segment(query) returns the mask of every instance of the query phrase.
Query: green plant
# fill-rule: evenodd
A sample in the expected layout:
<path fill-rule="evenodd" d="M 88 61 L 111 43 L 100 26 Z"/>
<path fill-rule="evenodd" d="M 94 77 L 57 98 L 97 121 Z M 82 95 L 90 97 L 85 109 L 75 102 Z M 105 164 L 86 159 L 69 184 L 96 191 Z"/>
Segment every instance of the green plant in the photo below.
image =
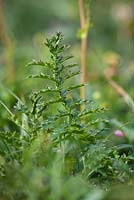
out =
<path fill-rule="evenodd" d="M 99 119 L 92 116 L 105 110 L 102 106 L 102 108 L 95 106 L 92 102 L 87 100 L 77 99 L 72 94 L 71 96 L 72 91 L 85 85 L 84 84 L 80 84 L 69 86 L 65 83 L 70 79 L 80 74 L 80 71 L 76 69 L 77 64 L 72 64 L 67 62 L 73 57 L 69 55 L 65 56 L 64 57 L 63 52 L 68 49 L 68 46 L 63 44 L 63 37 L 61 33 L 57 33 L 56 35 L 49 39 L 47 39 L 46 45 L 49 49 L 51 54 L 51 62 L 35 61 L 35 60 L 29 63 L 28 66 L 34 65 L 37 66 L 41 66 L 47 69 L 47 71 L 34 75 L 29 76 L 29 78 L 40 78 L 44 80 L 46 79 L 48 80 L 47 87 L 41 90 L 33 92 L 30 98 L 32 103 L 32 108 L 30 110 L 20 103 L 17 104 L 16 109 L 26 115 L 27 121 L 25 129 L 29 136 L 31 141 L 41 132 L 46 132 L 43 134 L 50 135 L 53 142 L 53 145 L 57 151 L 60 150 L 63 152 L 63 162 L 67 162 L 68 158 L 73 160 L 73 165 L 78 169 L 80 168 L 83 154 L 86 152 L 90 144 L 96 143 L 98 135 L 100 131 L 97 127 L 97 125 L 100 121 L 107 122 L 107 120 Z M 85 105 L 85 109 L 81 112 L 80 107 L 83 103 Z M 89 115 L 91 119 L 89 122 Z M 65 167 L 67 165 L 64 163 Z"/>
<path fill-rule="evenodd" d="M 57 150 L 62 148 L 63 154 L 63 160 L 65 163 L 66 157 L 71 157 L 74 163 L 77 163 L 77 165 L 81 165 L 80 163 L 84 152 L 87 151 L 89 144 L 96 143 L 99 130 L 96 125 L 101 121 L 107 122 L 103 119 L 99 120 L 94 117 L 90 117 L 91 119 L 89 122 L 89 117 L 101 112 L 105 110 L 103 109 L 105 108 L 95 107 L 92 102 L 87 100 L 77 99 L 71 95 L 72 91 L 83 86 L 85 84 L 80 84 L 71 86 L 67 86 L 66 82 L 73 77 L 80 74 L 80 71 L 76 69 L 76 64 L 67 63 L 73 56 L 64 56 L 63 53 L 69 47 L 63 44 L 63 37 L 61 33 L 57 33 L 56 35 L 49 39 L 47 39 L 46 45 L 49 49 L 51 54 L 51 62 L 35 61 L 35 60 L 29 63 L 28 66 L 34 65 L 38 66 L 39 65 L 47 69 L 47 73 L 46 71 L 36 75 L 29 76 L 29 78 L 35 78 L 48 79 L 49 81 L 47 87 L 41 90 L 33 92 L 30 97 L 31 104 L 30 108 L 14 95 L 18 102 L 15 106 L 16 110 L 20 112 L 20 115 L 14 115 L 7 107 L 3 102 L 2 104 L 7 110 L 11 116 L 12 122 L 16 124 L 20 129 L 20 133 L 14 132 L 14 134 L 8 132 L 6 133 L 1 133 L 1 140 L 4 146 L 5 146 L 4 153 L 0 152 L 11 159 L 18 159 L 18 151 L 22 155 L 23 150 L 30 145 L 33 140 L 40 134 L 50 135 L 53 145 Z M 80 106 L 85 103 L 85 109 L 82 111 L 80 111 Z M 21 161 L 21 156 L 19 158 Z M 80 168 L 77 166 L 78 170 Z"/>
<path fill-rule="evenodd" d="M 24 104 L 16 95 L 12 94 L 18 101 L 15 107 L 17 112 L 13 114 L 2 101 L 1 103 L 9 113 L 11 115 L 10 119 L 15 125 L 15 131 L 11 132 L 1 131 L 0 136 L 0 162 L 0 167 L 2 171 L 0 179 L 2 184 L 0 184 L 0 194 L 7 197 L 7 199 L 43 199 L 45 194 L 46 199 L 50 200 L 69 199 L 83 199 L 88 192 L 88 187 L 86 179 L 93 185 L 101 185 L 105 184 L 105 188 L 107 188 L 107 182 L 114 182 L 127 181 L 128 176 L 132 171 L 128 164 L 129 160 L 125 154 L 120 155 L 115 147 L 108 146 L 105 134 L 107 120 L 103 119 L 102 113 L 106 109 L 97 106 L 90 100 L 84 100 L 77 98 L 79 91 L 76 91 L 84 84 L 74 84 L 69 86 L 68 80 L 80 74 L 76 64 L 72 64 L 70 60 L 72 56 L 63 54 L 69 47 L 63 44 L 63 35 L 59 32 L 46 41 L 46 45 L 49 49 L 51 54 L 51 62 L 38 61 L 34 60 L 27 65 L 30 66 L 41 66 L 43 69 L 36 75 L 30 75 L 29 78 L 36 79 L 41 79 L 48 85 L 44 88 L 37 91 L 33 91 L 30 97 L 30 102 Z M 72 198 L 69 193 L 74 187 L 76 192 L 81 187 L 83 189 L 77 194 L 75 191 Z M 17 181 L 12 184 L 12 180 L 17 176 Z M 79 109 L 84 104 L 84 110 Z M 72 189 L 70 186 L 72 183 Z"/>

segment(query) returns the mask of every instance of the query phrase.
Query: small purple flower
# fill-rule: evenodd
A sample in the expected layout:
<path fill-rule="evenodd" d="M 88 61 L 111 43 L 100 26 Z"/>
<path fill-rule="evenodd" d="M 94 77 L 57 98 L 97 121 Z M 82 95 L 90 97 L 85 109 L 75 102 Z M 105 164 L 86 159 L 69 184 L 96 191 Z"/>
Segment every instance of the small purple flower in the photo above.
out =
<path fill-rule="evenodd" d="M 124 133 L 120 130 L 116 130 L 114 133 L 117 137 L 122 137 L 120 138 L 124 137 Z"/>

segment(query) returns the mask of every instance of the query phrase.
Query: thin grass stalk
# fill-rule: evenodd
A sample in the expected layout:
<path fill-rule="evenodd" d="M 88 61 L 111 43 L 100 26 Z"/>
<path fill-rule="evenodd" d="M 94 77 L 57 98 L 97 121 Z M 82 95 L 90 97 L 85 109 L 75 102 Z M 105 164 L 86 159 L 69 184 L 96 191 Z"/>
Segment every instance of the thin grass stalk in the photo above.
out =
<path fill-rule="evenodd" d="M 6 22 L 4 14 L 4 4 L 3 0 L 0 0 L 0 39 L 4 48 L 5 60 L 5 61 L 7 68 L 7 76 L 6 78 L 8 83 L 12 83 L 14 80 L 14 74 L 13 57 L 13 45 L 8 33 L 7 27 L 6 26 Z"/>
<path fill-rule="evenodd" d="M 87 49 L 87 32 L 84 37 L 81 37 L 81 73 L 82 71 L 81 79 L 81 83 L 85 83 L 86 81 L 86 65 Z M 84 0 L 79 0 L 79 6 L 80 22 L 81 30 L 85 28 L 87 24 L 87 22 L 84 6 Z M 81 88 L 80 93 L 81 98 L 84 100 L 86 99 L 86 90 L 85 86 Z M 84 105 L 83 104 L 81 108 L 82 110 L 84 109 Z"/>

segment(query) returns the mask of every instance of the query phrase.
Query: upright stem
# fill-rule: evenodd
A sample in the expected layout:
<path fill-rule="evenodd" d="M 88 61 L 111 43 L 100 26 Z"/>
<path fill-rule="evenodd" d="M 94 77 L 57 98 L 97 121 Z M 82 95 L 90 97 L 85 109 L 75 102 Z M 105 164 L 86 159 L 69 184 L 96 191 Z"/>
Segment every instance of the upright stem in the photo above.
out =
<path fill-rule="evenodd" d="M 7 80 L 9 83 L 13 82 L 14 78 L 14 72 L 13 61 L 12 56 L 13 58 L 12 52 L 13 54 L 13 48 L 12 43 L 8 34 L 7 27 L 6 29 L 6 24 L 4 15 L 3 0 L 0 0 L 0 39 L 2 43 L 4 48 L 5 48 L 5 58 L 7 69 Z"/>
<path fill-rule="evenodd" d="M 81 83 L 85 83 L 86 81 L 86 63 L 87 49 L 87 37 L 86 37 L 82 39 L 81 46 L 81 68 L 82 74 L 81 79 Z M 81 86 L 81 97 L 84 101 L 86 98 L 86 89 L 84 85 L 82 88 Z"/>
<path fill-rule="evenodd" d="M 85 83 L 86 81 L 86 64 L 87 48 L 87 33 L 85 36 L 81 38 L 81 68 L 82 74 L 81 79 L 81 83 Z M 79 0 L 79 9 L 80 19 L 81 29 L 82 29 L 86 28 L 87 22 L 84 9 L 84 0 Z M 85 86 L 83 87 L 81 87 L 80 95 L 83 100 L 87 99 L 86 98 L 86 93 Z"/>

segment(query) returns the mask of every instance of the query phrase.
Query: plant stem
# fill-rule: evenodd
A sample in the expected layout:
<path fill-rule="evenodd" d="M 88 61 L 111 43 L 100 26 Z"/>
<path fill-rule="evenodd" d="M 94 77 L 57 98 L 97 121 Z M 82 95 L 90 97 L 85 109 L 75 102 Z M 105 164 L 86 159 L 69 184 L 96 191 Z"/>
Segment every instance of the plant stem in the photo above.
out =
<path fill-rule="evenodd" d="M 0 0 L 0 39 L 2 43 L 4 48 L 5 48 L 5 58 L 7 69 L 7 81 L 8 83 L 12 83 L 14 80 L 14 74 L 13 59 L 12 60 L 13 54 L 13 46 L 7 31 L 5 19 L 4 13 L 3 9 L 4 10 L 3 0 Z"/>
<path fill-rule="evenodd" d="M 85 83 L 86 81 L 86 64 L 87 48 L 87 33 L 84 38 L 83 36 L 81 39 L 81 68 L 82 74 L 81 79 L 81 83 Z M 79 0 L 79 9 L 80 19 L 81 29 L 84 29 L 87 23 L 87 20 L 85 15 L 84 6 L 84 0 Z M 86 93 L 85 86 L 83 87 L 81 87 L 80 95 L 83 100 L 87 99 L 86 98 Z M 82 108 L 83 110 L 83 105 Z"/>
<path fill-rule="evenodd" d="M 0 104 L 4 107 L 11 116 L 14 117 L 14 115 L 4 103 L 0 100 Z"/>
<path fill-rule="evenodd" d="M 132 110 L 134 113 L 134 101 L 133 100 L 129 95 L 123 88 L 123 87 L 116 83 L 112 78 L 108 72 L 108 70 L 104 72 L 105 77 L 108 82 L 115 90 L 124 100 L 125 102 Z M 110 67 L 109 70 L 113 68 L 111 67 Z"/>

